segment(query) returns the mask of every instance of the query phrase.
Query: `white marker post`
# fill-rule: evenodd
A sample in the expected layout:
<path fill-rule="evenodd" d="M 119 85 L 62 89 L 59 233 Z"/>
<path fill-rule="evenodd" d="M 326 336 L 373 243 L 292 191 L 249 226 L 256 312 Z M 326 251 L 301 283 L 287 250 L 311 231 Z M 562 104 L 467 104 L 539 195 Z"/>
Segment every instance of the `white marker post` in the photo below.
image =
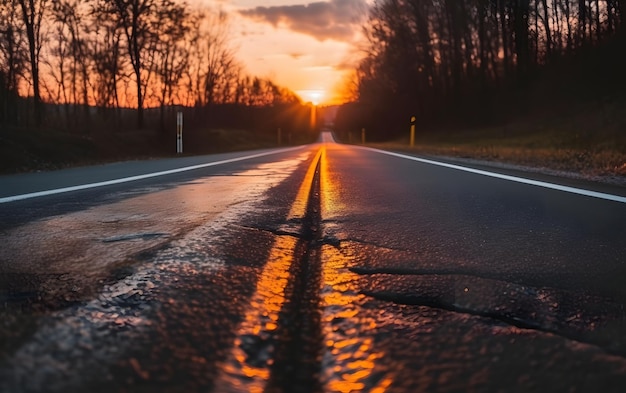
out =
<path fill-rule="evenodd" d="M 416 125 L 415 127 L 416 117 L 414 116 L 411 117 L 410 137 L 410 147 L 413 148 L 415 143 L 415 131 Z"/>
<path fill-rule="evenodd" d="M 183 152 L 183 137 L 182 133 L 183 129 L 183 113 L 178 111 L 177 116 L 177 154 L 182 154 Z"/>

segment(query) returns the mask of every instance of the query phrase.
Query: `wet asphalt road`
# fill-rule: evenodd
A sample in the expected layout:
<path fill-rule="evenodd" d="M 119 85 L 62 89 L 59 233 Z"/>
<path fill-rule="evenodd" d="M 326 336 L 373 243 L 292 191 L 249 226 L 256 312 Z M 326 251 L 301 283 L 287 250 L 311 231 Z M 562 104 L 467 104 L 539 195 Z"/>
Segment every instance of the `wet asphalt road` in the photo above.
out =
<path fill-rule="evenodd" d="M 274 392 L 553 391 L 624 391 L 626 387 L 626 204 L 494 178 L 391 156 L 372 150 L 329 143 L 321 143 L 292 150 L 123 183 L 0 204 L 0 392 L 133 391 Z M 78 177 L 66 173 L 0 178 L 0 196 L 39 191 L 43 180 L 69 187 Z M 148 162 L 79 170 L 91 183 L 150 172 Z M 157 171 L 250 155 L 240 154 L 155 163 Z"/>

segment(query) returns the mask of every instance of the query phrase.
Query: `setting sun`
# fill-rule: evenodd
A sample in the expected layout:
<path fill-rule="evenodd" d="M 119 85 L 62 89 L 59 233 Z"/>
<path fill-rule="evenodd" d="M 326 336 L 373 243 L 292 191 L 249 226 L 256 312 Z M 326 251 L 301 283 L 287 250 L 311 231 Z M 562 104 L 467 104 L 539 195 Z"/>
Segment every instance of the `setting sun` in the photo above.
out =
<path fill-rule="evenodd" d="M 345 1 L 337 0 L 318 2 L 307 0 L 254 0 L 225 2 L 218 0 L 193 0 L 214 7 L 223 9 L 228 12 L 238 58 L 246 65 L 246 69 L 249 73 L 260 76 L 267 76 L 278 84 L 296 92 L 305 103 L 310 102 L 316 105 L 337 104 L 342 103 L 346 100 L 337 89 L 352 68 L 356 45 L 361 37 L 362 25 L 367 15 L 368 0 L 357 0 Z"/>
<path fill-rule="evenodd" d="M 325 97 L 325 90 L 321 90 L 317 89 L 319 90 L 298 90 L 297 93 L 305 102 L 310 102 L 314 105 L 318 105 L 324 101 Z"/>

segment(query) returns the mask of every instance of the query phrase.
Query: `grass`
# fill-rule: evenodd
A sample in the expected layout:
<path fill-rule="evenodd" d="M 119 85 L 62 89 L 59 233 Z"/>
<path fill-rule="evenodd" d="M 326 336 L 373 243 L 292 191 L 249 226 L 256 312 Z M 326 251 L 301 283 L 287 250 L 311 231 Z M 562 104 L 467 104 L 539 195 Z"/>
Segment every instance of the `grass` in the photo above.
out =
<path fill-rule="evenodd" d="M 110 131 L 94 131 L 85 135 L 68 133 L 50 129 L 33 130 L 29 129 L 10 128 L 0 130 L 0 173 L 7 174 L 43 170 L 50 170 L 82 165 L 90 165 L 115 161 L 171 157 L 176 155 L 176 136 L 148 130 L 116 132 Z M 275 135 L 251 132 L 246 130 L 202 129 L 194 129 L 184 132 L 184 151 L 186 155 L 217 153 L 275 147 L 277 143 Z M 294 137 L 293 143 L 308 142 L 301 138 Z M 283 145 L 288 141 L 284 140 Z"/>
<path fill-rule="evenodd" d="M 620 109 L 610 113 L 594 111 L 587 113 L 583 112 L 567 117 L 530 121 L 499 127 L 455 131 L 417 132 L 415 148 L 409 148 L 408 137 L 378 146 L 432 155 L 457 157 L 509 163 L 531 167 L 547 168 L 552 170 L 572 172 L 587 177 L 626 176 L 626 104 Z"/>

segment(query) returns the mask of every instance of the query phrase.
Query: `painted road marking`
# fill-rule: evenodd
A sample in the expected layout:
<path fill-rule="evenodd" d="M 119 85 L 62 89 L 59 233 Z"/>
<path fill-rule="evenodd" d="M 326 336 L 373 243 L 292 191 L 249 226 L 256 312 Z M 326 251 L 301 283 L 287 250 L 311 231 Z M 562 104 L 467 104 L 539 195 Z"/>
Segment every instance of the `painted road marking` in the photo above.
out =
<path fill-rule="evenodd" d="M 191 166 L 156 172 L 99 182 L 61 188 L 30 193 L 0 198 L 0 204 L 33 198 L 93 188 L 124 183 L 178 173 L 236 162 L 271 155 L 283 153 L 304 148 L 305 146 L 296 147 L 283 149 L 240 157 Z"/>
<path fill-rule="evenodd" d="M 599 192 L 578 188 L 529 179 L 476 169 L 453 164 L 450 164 L 432 160 L 420 158 L 413 156 L 370 148 L 364 147 L 359 148 L 372 151 L 379 153 L 432 165 L 458 170 L 491 177 L 546 188 L 575 194 L 602 199 L 622 203 L 626 203 L 626 197 Z"/>
<path fill-rule="evenodd" d="M 325 149 L 322 145 L 319 149 L 311 163 L 306 173 L 303 181 L 300 187 L 295 200 L 288 215 L 288 220 L 297 219 L 303 219 L 306 213 L 310 192 L 312 187 L 316 169 Z"/>

